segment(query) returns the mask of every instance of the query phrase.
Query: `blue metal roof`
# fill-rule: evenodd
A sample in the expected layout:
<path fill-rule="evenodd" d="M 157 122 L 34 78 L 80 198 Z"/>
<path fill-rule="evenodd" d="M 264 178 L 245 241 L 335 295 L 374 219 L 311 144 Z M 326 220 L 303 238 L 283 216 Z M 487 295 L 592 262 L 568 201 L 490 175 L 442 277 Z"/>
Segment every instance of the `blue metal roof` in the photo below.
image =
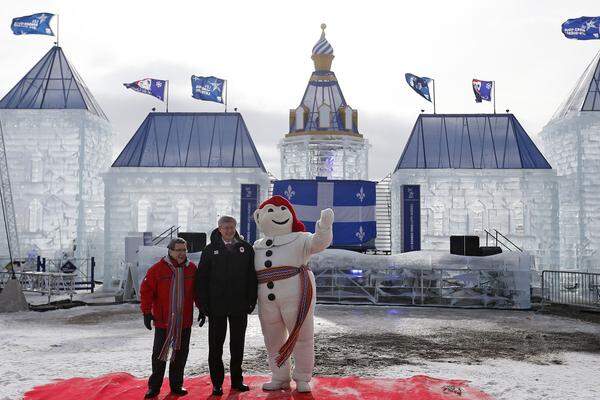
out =
<path fill-rule="evenodd" d="M 112 167 L 203 167 L 226 168 L 259 168 L 266 171 L 241 114 L 237 113 L 190 113 L 180 112 L 160 113 L 149 114 L 113 164 Z"/>
<path fill-rule="evenodd" d="M 86 109 L 102 118 L 108 119 L 79 75 L 68 61 L 60 47 L 54 45 L 41 59 L 0 101 L 0 109 Z"/>
<path fill-rule="evenodd" d="M 551 169 L 550 165 L 520 124 L 513 114 L 420 114 L 395 170 L 402 169 L 440 169 L 445 168 L 468 169 Z"/>

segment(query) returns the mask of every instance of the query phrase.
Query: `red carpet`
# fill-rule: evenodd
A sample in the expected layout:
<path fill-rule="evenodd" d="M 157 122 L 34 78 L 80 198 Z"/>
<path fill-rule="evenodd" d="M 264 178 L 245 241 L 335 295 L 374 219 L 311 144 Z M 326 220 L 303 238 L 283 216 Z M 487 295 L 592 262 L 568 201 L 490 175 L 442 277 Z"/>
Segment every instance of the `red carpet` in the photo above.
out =
<path fill-rule="evenodd" d="M 233 392 L 229 393 L 229 382 L 226 378 L 224 386 L 225 394 L 220 399 L 268 399 L 272 400 L 287 399 L 301 400 L 308 399 L 328 400 L 333 399 L 357 399 L 424 400 L 492 400 L 492 397 L 478 390 L 469 387 L 467 381 L 435 379 L 427 376 L 420 375 L 404 379 L 383 378 L 379 379 L 367 379 L 356 377 L 317 377 L 312 381 L 313 391 L 309 394 L 301 394 L 294 390 L 289 391 L 265 392 L 260 389 L 262 383 L 269 379 L 265 376 L 245 376 L 245 383 L 251 386 L 251 391 L 245 393 Z M 114 373 L 95 378 L 73 378 L 37 387 L 25 394 L 24 400 L 141 400 L 147 389 L 146 379 L 138 379 L 127 373 Z M 159 400 L 170 400 L 179 399 L 183 400 L 214 399 L 211 395 L 212 387 L 208 376 L 199 376 L 186 379 L 184 386 L 190 391 L 187 396 L 178 398 L 169 395 L 168 384 L 165 380 Z"/>

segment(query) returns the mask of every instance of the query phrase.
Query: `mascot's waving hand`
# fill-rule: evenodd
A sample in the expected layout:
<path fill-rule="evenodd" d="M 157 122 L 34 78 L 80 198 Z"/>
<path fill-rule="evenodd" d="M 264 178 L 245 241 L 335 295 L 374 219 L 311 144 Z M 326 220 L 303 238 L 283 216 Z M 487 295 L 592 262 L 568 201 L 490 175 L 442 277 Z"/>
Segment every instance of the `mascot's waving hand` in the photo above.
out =
<path fill-rule="evenodd" d="M 265 237 L 255 242 L 255 266 L 259 282 L 258 297 L 259 317 L 269 358 L 269 366 L 272 372 L 271 381 L 263 385 L 263 389 L 268 390 L 286 389 L 290 387 L 291 369 L 289 357 L 293 355 L 295 363 L 293 376 L 298 392 L 311 392 L 310 382 L 314 365 L 314 323 L 313 319 L 316 294 L 314 276 L 306 264 L 310 256 L 327 248 L 332 242 L 333 209 L 322 209 L 320 219 L 316 224 L 315 234 L 307 233 L 302 222 L 298 220 L 291 204 L 282 196 L 274 196 L 261 204 L 254 214 L 255 221 Z"/>

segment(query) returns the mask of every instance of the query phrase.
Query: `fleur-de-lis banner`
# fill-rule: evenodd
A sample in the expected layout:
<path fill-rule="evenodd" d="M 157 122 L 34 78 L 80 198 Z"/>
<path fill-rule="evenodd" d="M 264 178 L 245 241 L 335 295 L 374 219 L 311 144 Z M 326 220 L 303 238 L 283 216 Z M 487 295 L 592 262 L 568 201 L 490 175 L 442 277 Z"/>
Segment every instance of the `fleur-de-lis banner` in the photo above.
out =
<path fill-rule="evenodd" d="M 307 180 L 281 180 L 274 183 L 273 194 L 282 196 L 289 200 L 295 208 L 297 216 L 304 224 L 308 232 L 314 232 L 316 223 L 320 216 L 321 209 L 332 208 L 335 214 L 335 221 L 333 225 L 333 247 L 352 247 L 369 248 L 374 247 L 374 240 L 376 236 L 376 221 L 375 216 L 376 194 L 376 182 L 369 181 Z"/>

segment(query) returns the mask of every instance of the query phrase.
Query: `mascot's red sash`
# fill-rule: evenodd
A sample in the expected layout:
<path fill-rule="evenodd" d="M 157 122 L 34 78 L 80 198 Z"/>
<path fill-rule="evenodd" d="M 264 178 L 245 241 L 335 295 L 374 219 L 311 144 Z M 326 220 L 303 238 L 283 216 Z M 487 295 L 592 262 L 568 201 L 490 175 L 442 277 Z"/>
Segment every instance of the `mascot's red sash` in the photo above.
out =
<path fill-rule="evenodd" d="M 301 327 L 308 314 L 312 302 L 313 290 L 310 280 L 309 272 L 310 268 L 303 264 L 301 267 L 285 266 L 279 266 L 257 271 L 258 283 L 265 283 L 286 279 L 294 276 L 300 274 L 300 286 L 301 292 L 298 313 L 294 327 L 290 333 L 288 338 L 279 351 L 276 361 L 278 367 L 281 367 L 291 355 L 298 339 Z"/>

